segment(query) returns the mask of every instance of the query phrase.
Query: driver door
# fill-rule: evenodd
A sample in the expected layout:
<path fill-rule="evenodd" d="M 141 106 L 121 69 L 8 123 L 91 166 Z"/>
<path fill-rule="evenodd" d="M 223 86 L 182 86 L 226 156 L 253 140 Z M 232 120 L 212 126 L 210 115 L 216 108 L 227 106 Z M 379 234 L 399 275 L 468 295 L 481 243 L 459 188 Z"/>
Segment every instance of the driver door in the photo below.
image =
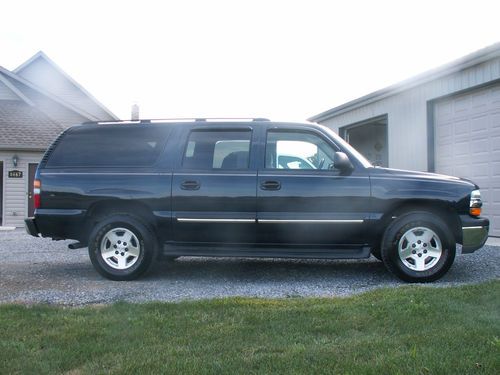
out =
<path fill-rule="evenodd" d="M 326 246 L 342 244 L 362 244 L 366 242 L 366 220 L 369 216 L 370 182 L 366 170 L 354 170 L 346 175 L 333 167 L 334 153 L 340 149 L 325 135 L 318 131 L 299 129 L 277 129 L 269 128 L 265 135 L 265 152 L 264 163 L 258 171 L 257 186 L 257 198 L 258 240 L 259 244 L 280 245 L 313 245 Z"/>

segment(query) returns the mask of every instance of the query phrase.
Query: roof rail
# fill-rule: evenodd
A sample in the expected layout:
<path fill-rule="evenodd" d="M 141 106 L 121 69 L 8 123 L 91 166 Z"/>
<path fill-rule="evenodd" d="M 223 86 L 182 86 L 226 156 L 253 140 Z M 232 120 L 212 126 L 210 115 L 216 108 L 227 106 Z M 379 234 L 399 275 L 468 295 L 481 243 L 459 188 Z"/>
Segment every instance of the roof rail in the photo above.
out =
<path fill-rule="evenodd" d="M 238 121 L 250 121 L 255 122 L 270 121 L 270 119 L 264 118 L 168 118 L 164 119 L 145 119 L 137 120 L 99 121 L 84 122 L 83 125 L 98 124 L 148 124 L 152 123 L 173 122 L 207 122 L 211 121 L 215 122 Z"/>

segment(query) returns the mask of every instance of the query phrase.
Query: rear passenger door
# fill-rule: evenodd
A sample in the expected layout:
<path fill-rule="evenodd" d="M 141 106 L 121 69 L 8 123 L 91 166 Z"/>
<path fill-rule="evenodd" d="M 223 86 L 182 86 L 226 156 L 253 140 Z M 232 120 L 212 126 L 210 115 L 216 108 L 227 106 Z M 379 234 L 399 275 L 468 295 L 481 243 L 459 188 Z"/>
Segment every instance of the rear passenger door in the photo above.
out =
<path fill-rule="evenodd" d="M 209 128 L 192 128 L 185 137 L 186 141 L 183 147 L 173 175 L 172 197 L 173 227 L 174 241 L 182 243 L 255 243 L 256 209 L 256 188 L 257 174 L 252 155 L 254 155 L 253 129 L 249 127 L 235 127 Z"/>

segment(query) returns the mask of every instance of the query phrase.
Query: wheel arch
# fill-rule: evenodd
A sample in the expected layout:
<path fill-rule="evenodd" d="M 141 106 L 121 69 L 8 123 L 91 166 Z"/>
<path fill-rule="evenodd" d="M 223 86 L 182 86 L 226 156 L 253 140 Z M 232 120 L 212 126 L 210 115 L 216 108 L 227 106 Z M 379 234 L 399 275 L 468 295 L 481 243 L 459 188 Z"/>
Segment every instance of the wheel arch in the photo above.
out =
<path fill-rule="evenodd" d="M 118 200 L 104 200 L 92 204 L 86 212 L 85 227 L 86 238 L 91 232 L 93 227 L 99 222 L 112 215 L 123 214 L 129 215 L 135 217 L 152 230 L 154 234 L 156 234 L 157 228 L 156 219 L 151 210 L 146 204 L 134 201 Z"/>
<path fill-rule="evenodd" d="M 399 203 L 393 206 L 383 214 L 376 231 L 376 243 L 380 244 L 385 230 L 390 224 L 393 221 L 401 215 L 411 212 L 427 212 L 437 216 L 444 222 L 449 229 L 456 243 L 461 243 L 462 239 L 461 223 L 458 215 L 455 209 L 450 205 L 445 202 L 438 201 L 420 200 L 416 199 Z"/>

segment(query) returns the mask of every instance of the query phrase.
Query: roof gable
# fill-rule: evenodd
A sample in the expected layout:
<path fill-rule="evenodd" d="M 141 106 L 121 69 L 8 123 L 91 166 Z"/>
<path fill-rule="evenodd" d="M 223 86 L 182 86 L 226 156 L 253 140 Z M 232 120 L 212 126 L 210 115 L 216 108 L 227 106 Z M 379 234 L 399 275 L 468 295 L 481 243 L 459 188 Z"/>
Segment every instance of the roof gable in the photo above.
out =
<path fill-rule="evenodd" d="M 44 93 L 43 90 L 38 89 L 30 83 L 18 77 L 15 74 L 7 75 L 0 66 L 0 76 L 13 87 L 19 91 L 25 97 L 31 102 L 31 104 L 48 116 L 54 121 L 64 126 L 69 126 L 87 121 L 96 121 L 96 119 L 88 114 L 80 111 L 79 110 L 55 97 L 52 94 Z"/>
<path fill-rule="evenodd" d="M 86 90 L 51 60 L 50 58 L 40 51 L 13 71 L 16 75 L 23 78 L 77 108 L 100 120 L 117 120 L 118 118 Z"/>
<path fill-rule="evenodd" d="M 27 96 L 29 92 L 34 92 L 40 94 L 49 99 L 63 106 L 77 114 L 83 117 L 92 121 L 98 121 L 98 118 L 84 111 L 65 101 L 61 99 L 44 89 L 11 72 L 0 66 L 0 75 L 3 75 L 3 78 L 10 82 L 14 86 L 22 92 L 24 91 Z"/>

